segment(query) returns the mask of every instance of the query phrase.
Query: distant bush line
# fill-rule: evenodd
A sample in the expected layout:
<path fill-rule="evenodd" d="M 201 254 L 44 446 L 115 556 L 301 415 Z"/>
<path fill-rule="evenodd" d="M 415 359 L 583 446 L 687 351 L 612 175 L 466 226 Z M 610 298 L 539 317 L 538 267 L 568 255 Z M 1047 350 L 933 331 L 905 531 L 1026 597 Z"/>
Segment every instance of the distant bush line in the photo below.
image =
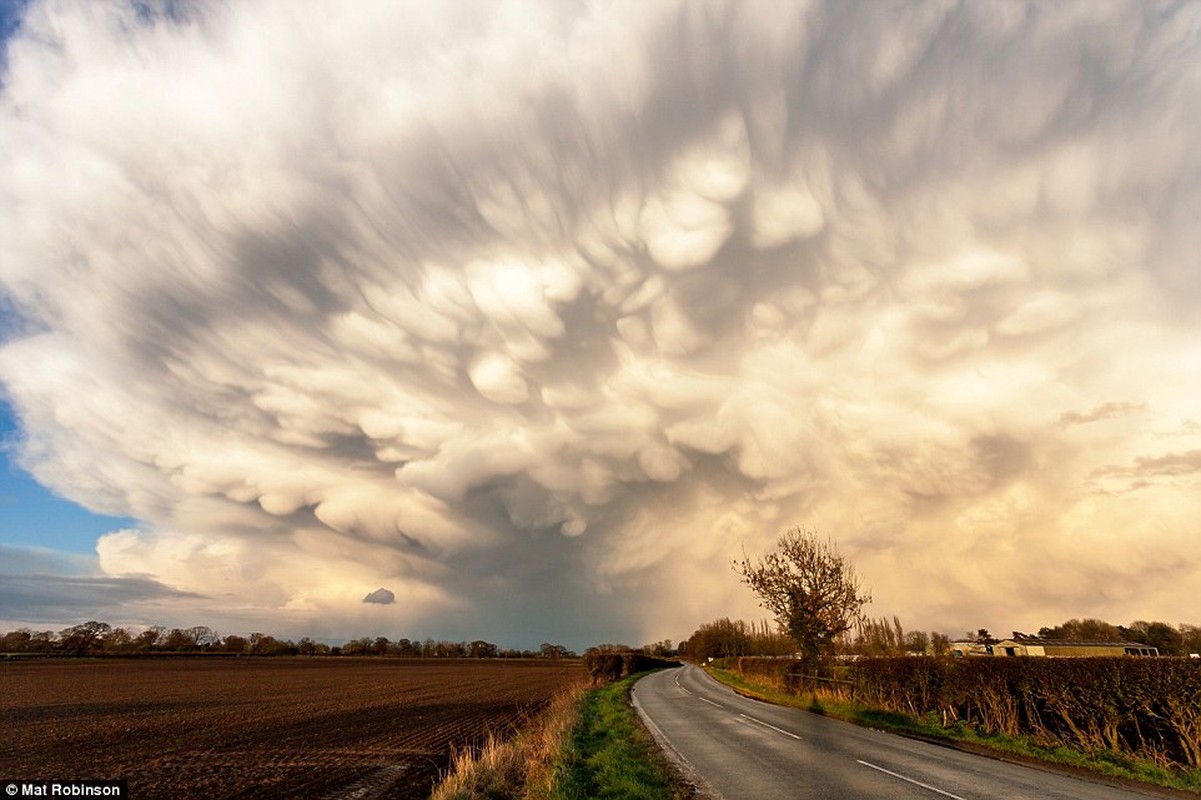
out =
<path fill-rule="evenodd" d="M 1065 746 L 1090 752 L 1109 751 L 1128 754 L 1164 765 L 1196 769 L 1201 767 L 1201 661 L 1185 658 L 1084 658 L 1062 659 L 1026 658 L 960 658 L 910 657 L 863 659 L 837 668 L 826 680 L 815 682 L 800 673 L 800 662 L 790 659 L 745 657 L 725 659 L 725 667 L 791 692 L 813 691 L 879 709 L 911 715 L 943 727 L 970 726 L 984 732 L 1010 736 L 1029 735 L 1048 747 Z"/>
<path fill-rule="evenodd" d="M 591 649 L 584 655 L 584 667 L 591 677 L 594 685 L 607 683 L 642 672 L 662 668 L 680 666 L 678 662 L 636 651 L 616 652 L 595 649 Z"/>
<path fill-rule="evenodd" d="M 365 637 L 348 641 L 341 645 L 331 645 L 305 637 L 295 641 L 257 632 L 244 636 L 233 634 L 222 637 L 206 626 L 167 629 L 156 625 L 138 633 L 102 622 L 90 621 L 58 631 L 35 631 L 25 628 L 0 634 L 0 654 L 12 656 L 79 657 L 179 654 L 204 655 L 307 656 L 381 656 L 426 658 L 578 658 L 577 654 L 560 644 L 543 643 L 538 650 L 505 649 L 486 641 L 456 642 L 432 639 L 414 640 L 403 638 L 393 641 L 385 637 Z"/>

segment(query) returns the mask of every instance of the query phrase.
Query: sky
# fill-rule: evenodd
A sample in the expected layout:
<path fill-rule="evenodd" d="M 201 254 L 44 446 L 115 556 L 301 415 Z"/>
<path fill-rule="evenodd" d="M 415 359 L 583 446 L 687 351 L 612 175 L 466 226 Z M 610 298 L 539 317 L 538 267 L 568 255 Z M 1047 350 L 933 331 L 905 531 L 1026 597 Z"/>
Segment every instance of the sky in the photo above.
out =
<path fill-rule="evenodd" d="M 715 617 L 764 618 L 730 563 L 766 551 L 783 531 L 800 525 L 832 539 L 873 593 L 870 616 L 899 616 L 909 630 L 1032 630 L 1073 617 L 1201 623 L 1201 148 L 1201 4 L 1139 2 L 496 2 L 201 2 L 193 4 L 34 0 L 4 5 L 5 61 L 0 99 L 0 411 L 7 463 L 0 472 L 0 626 L 50 628 L 89 619 L 333 639 L 363 635 L 487 639 L 512 646 L 679 640 Z"/>

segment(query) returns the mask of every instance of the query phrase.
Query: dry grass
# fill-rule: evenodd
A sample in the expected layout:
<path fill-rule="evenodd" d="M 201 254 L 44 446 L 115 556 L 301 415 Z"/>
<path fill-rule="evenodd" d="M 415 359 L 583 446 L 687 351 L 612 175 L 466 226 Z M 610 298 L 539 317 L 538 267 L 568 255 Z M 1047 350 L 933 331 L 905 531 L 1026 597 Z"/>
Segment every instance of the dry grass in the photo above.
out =
<path fill-rule="evenodd" d="M 564 755 L 579 717 L 580 699 L 587 687 L 586 680 L 581 680 L 557 695 L 543 712 L 532 719 L 512 738 L 502 739 L 493 734 L 480 749 L 456 752 L 447 773 L 431 795 L 431 800 L 507 800 L 515 798 L 530 800 L 548 800 L 553 796 L 556 771 L 562 768 Z"/>

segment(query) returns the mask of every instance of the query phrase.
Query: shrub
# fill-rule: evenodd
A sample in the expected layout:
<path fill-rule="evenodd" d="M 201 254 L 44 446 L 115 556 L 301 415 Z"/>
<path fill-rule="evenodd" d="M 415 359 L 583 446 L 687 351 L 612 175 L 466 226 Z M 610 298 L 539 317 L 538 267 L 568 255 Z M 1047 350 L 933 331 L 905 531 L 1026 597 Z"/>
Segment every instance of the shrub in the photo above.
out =
<path fill-rule="evenodd" d="M 947 659 L 902 657 L 862 660 L 851 668 L 854 700 L 876 707 L 940 720 L 945 727 L 960 721 L 991 733 L 1032 735 L 1050 746 L 1065 745 L 1093 752 L 1109 750 L 1151 759 L 1165 765 L 1201 767 L 1201 663 L 1187 659 L 1082 658 L 1078 659 L 992 658 Z"/>
<path fill-rule="evenodd" d="M 614 681 L 629 675 L 658 668 L 679 666 L 677 662 L 633 652 L 587 652 L 583 660 L 584 666 L 591 677 L 594 685 Z"/>

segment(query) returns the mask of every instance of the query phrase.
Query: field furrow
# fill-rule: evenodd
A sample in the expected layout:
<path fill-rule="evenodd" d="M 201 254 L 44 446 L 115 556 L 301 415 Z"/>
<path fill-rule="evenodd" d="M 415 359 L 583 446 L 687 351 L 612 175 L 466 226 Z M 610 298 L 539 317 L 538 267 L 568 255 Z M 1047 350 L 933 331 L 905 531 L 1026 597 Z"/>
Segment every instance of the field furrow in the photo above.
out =
<path fill-rule="evenodd" d="M 5 740 L 0 748 L 0 778 L 126 778 L 134 797 L 278 798 L 424 798 L 453 750 L 476 746 L 491 733 L 506 736 L 580 673 L 577 662 L 323 658 L 217 659 L 172 659 L 70 661 L 0 664 Z"/>

